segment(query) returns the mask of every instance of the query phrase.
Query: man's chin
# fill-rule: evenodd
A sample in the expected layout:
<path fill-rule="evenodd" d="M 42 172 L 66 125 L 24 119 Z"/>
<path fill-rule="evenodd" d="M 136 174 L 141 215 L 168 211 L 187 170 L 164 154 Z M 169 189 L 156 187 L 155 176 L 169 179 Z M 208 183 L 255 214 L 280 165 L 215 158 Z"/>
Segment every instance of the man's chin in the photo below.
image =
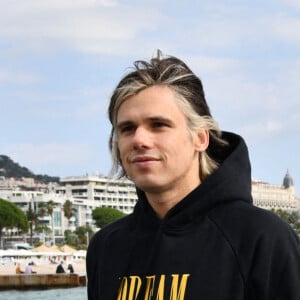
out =
<path fill-rule="evenodd" d="M 156 193 L 160 191 L 161 189 L 161 184 L 155 181 L 143 180 L 137 180 L 136 182 L 135 180 L 135 185 L 141 190 L 145 192 L 154 193 Z"/>

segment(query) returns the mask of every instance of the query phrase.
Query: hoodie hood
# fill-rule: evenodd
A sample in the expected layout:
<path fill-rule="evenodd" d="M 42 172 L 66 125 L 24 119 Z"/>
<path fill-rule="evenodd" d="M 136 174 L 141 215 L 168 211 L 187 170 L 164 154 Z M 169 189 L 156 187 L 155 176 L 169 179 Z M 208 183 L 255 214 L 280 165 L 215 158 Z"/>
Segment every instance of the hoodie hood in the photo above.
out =
<path fill-rule="evenodd" d="M 139 223 L 141 230 L 145 231 L 147 228 L 152 230 L 158 226 L 163 226 L 170 229 L 181 228 L 189 225 L 195 219 L 206 213 L 211 209 L 229 202 L 238 201 L 242 201 L 252 203 L 251 188 L 251 170 L 247 147 L 242 137 L 233 133 L 223 132 L 222 138 L 228 142 L 229 147 L 226 148 L 226 153 L 225 158 L 220 164 L 217 170 L 209 176 L 194 190 L 183 199 L 169 211 L 163 220 L 159 219 L 148 202 L 144 192 L 137 188 L 137 193 L 139 199 L 135 208 L 134 215 L 136 216 L 135 221 Z M 215 159 L 220 161 L 220 158 Z"/>

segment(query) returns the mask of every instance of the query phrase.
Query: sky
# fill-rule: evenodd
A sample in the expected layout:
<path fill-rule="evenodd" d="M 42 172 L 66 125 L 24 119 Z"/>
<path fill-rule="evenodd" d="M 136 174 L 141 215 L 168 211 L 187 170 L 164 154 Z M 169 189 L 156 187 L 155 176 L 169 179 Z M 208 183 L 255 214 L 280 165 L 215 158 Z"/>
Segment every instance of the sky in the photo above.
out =
<path fill-rule="evenodd" d="M 149 60 L 159 48 L 166 55 L 172 55 L 184 60 L 202 80 L 207 100 L 213 115 L 222 130 L 235 132 L 243 136 L 248 145 L 252 167 L 252 178 L 280 186 L 288 169 L 293 179 L 297 195 L 300 195 L 300 18 L 300 0 L 203 0 L 199 1 L 191 0 L 134 0 L 130 1 L 116 0 L 0 0 L 0 114 L 1 118 L 0 153 L 8 156 L 21 165 L 26 167 L 36 174 L 64 177 L 98 173 L 108 176 L 111 165 L 108 140 L 110 128 L 106 112 L 111 94 L 118 82 L 129 70 L 135 60 Z"/>

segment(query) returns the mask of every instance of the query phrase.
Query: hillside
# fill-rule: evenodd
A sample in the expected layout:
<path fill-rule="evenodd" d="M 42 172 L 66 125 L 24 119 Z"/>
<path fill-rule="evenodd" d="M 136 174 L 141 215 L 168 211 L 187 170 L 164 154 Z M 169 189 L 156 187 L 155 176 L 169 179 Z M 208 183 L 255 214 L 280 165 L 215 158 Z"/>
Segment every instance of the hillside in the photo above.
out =
<path fill-rule="evenodd" d="M 0 155 L 0 176 L 19 178 L 24 177 L 28 177 L 36 179 L 38 181 L 46 183 L 51 182 L 57 182 L 59 181 L 59 177 L 55 177 L 46 175 L 37 175 L 35 174 L 27 168 L 19 165 L 19 164 L 15 162 L 9 157 L 5 155 Z"/>

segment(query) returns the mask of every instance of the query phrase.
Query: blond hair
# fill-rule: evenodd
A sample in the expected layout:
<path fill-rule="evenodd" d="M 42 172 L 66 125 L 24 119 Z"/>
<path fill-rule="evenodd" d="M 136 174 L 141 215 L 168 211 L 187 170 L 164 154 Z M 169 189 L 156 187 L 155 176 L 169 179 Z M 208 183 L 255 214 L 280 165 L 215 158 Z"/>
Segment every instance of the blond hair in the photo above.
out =
<path fill-rule="evenodd" d="M 210 142 L 207 150 L 203 152 L 199 153 L 199 175 L 201 182 L 218 167 L 218 162 L 213 156 L 221 151 L 227 143 L 221 137 L 221 132 L 216 122 L 212 117 L 208 106 L 206 102 L 201 80 L 192 72 L 184 62 L 175 57 L 169 56 L 163 57 L 161 52 L 158 51 L 156 57 L 152 58 L 150 62 L 142 61 L 136 61 L 134 64 L 134 70 L 125 76 L 119 83 L 112 95 L 108 109 L 109 117 L 112 127 L 110 137 L 110 148 L 113 159 L 113 164 L 112 173 L 119 173 L 119 177 L 127 175 L 122 165 L 117 144 L 118 140 L 116 131 L 117 115 L 119 109 L 122 103 L 129 97 L 137 94 L 141 91 L 149 87 L 156 85 L 160 85 L 167 86 L 173 90 L 176 96 L 176 101 L 186 118 L 190 134 L 193 134 L 199 130 L 204 128 L 208 130 Z"/>

